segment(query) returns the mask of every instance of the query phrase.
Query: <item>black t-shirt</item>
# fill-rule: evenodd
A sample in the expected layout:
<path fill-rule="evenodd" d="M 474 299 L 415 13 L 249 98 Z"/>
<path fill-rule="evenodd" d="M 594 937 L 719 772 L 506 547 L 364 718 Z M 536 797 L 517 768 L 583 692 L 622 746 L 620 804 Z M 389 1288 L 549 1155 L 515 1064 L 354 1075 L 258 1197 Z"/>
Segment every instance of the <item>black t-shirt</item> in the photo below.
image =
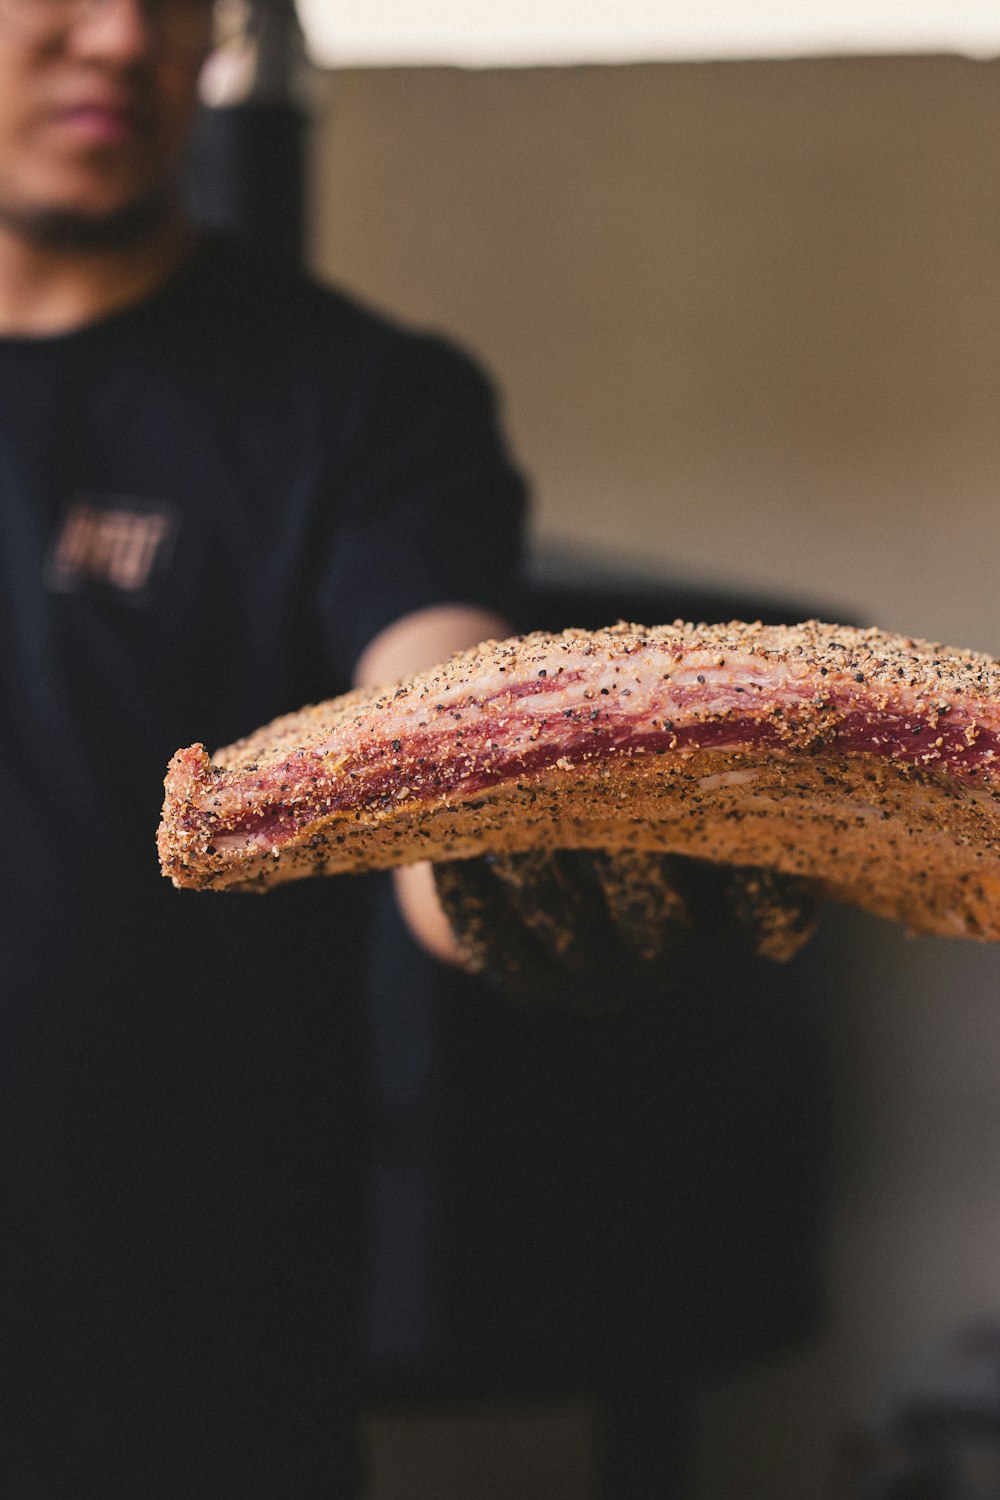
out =
<path fill-rule="evenodd" d="M 438 603 L 467 601 L 503 610 L 518 552 L 521 488 L 504 455 L 488 387 L 472 364 L 446 343 L 405 333 L 326 289 L 213 241 L 186 270 L 141 306 L 63 337 L 0 340 L 0 661 L 5 709 L 0 724 L 0 808 L 9 843 L 0 920 L 12 936 L 49 885 L 71 875 L 95 886 L 123 869 L 140 884 L 156 875 L 150 855 L 165 763 L 174 748 L 197 739 L 214 747 L 299 704 L 346 689 L 357 655 L 381 628 L 410 611 Z"/>
<path fill-rule="evenodd" d="M 358 881 L 303 882 L 263 898 L 179 893 L 158 875 L 153 844 L 166 762 L 176 747 L 201 739 L 212 750 L 291 708 L 347 689 L 357 656 L 380 629 L 414 609 L 456 601 L 505 610 L 516 567 L 524 493 L 499 436 L 492 391 L 472 362 L 444 341 L 402 330 L 338 294 L 215 239 L 144 304 L 61 337 L 0 340 L 0 819 L 7 854 L 0 876 L 0 1093 L 4 1099 L 1 1144 L 20 1224 L 4 1274 L 4 1347 L 48 1364 L 45 1378 L 25 1379 L 0 1450 L 20 1453 L 19 1483 L 59 1449 L 54 1413 L 91 1435 L 81 1445 L 126 1452 L 141 1422 L 127 1422 L 129 1402 L 142 1399 L 163 1423 L 205 1393 L 259 1362 L 292 1393 L 318 1386 L 305 1343 L 314 1340 L 321 1365 L 333 1335 L 328 1319 L 300 1312 L 311 1274 L 328 1288 L 330 1245 L 351 1242 L 349 1202 L 359 1152 L 347 1137 L 360 1105 L 360 1023 L 354 972 L 361 941 Z M 274 1297 L 208 1360 L 195 1352 L 206 1305 L 227 1307 L 233 1275 L 249 1297 L 274 1246 L 247 1226 L 281 1218 L 288 1243 L 281 1318 L 295 1371 L 274 1369 Z M 155 1349 L 172 1325 L 182 1352 L 158 1367 L 189 1372 L 155 1397 L 136 1376 L 139 1346 Z M 150 1297 L 149 1283 L 184 1285 L 195 1291 Z M 63 1494 L 54 1468 L 46 1494 Z M 121 1313 L 108 1313 L 111 1281 Z"/>

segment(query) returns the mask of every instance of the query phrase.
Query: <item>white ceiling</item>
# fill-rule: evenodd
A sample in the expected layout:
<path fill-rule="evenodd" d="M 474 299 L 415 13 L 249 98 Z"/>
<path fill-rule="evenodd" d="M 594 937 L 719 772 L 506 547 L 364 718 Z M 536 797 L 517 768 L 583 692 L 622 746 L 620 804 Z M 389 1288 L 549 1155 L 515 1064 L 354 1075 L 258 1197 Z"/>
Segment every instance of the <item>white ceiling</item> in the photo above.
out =
<path fill-rule="evenodd" d="M 313 59 L 323 66 L 385 66 L 423 64 L 500 67 L 843 54 L 954 52 L 981 57 L 1000 56 L 1000 0 L 298 0 Z"/>

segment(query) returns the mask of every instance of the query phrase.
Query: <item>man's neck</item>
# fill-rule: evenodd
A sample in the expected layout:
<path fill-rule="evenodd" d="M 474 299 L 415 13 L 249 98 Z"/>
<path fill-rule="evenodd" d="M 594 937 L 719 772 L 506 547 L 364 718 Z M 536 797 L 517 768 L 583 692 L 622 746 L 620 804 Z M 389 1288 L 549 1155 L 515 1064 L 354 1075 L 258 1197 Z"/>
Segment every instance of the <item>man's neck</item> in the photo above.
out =
<path fill-rule="evenodd" d="M 139 302 L 173 273 L 189 256 L 197 240 L 197 231 L 179 214 L 166 219 L 141 240 L 118 246 L 84 246 L 53 242 L 0 225 L 0 336 L 50 336 L 68 332 Z"/>

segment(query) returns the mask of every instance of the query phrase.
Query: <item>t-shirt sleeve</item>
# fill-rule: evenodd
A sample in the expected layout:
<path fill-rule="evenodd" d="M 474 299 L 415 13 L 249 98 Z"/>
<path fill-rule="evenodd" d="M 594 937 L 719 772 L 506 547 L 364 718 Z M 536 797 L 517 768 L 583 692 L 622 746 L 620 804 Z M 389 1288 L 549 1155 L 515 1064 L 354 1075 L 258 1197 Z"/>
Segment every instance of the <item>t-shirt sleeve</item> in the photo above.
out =
<path fill-rule="evenodd" d="M 348 680 L 362 651 L 386 626 L 412 612 L 437 605 L 468 604 L 509 616 L 514 608 L 521 557 L 526 487 L 509 457 L 499 425 L 494 391 L 473 361 L 443 340 L 401 333 L 390 343 L 363 396 L 353 436 L 336 487 L 329 554 L 321 575 L 319 607 L 335 667 Z"/>

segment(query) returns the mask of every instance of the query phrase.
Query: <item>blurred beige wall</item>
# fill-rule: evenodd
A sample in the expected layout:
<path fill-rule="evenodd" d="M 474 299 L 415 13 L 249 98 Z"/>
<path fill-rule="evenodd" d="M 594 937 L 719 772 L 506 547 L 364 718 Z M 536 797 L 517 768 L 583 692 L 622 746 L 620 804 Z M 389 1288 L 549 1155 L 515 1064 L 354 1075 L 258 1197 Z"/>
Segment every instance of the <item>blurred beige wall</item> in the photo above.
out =
<path fill-rule="evenodd" d="M 1000 66 L 939 57 L 485 72 L 437 70 L 355 71 L 328 78 L 315 140 L 313 261 L 324 273 L 407 318 L 453 332 L 481 354 L 503 389 L 510 433 L 536 488 L 535 538 L 659 572 L 795 594 L 822 611 L 1000 653 L 996 587 L 1000 528 Z M 838 1438 L 858 1417 L 876 1414 L 964 1316 L 1000 1308 L 1000 955 L 951 942 L 911 942 L 891 928 L 846 914 L 833 917 L 843 965 L 836 1018 L 839 1180 L 831 1215 L 832 1330 L 821 1347 L 749 1376 L 713 1403 L 703 1443 L 703 1500 L 821 1500 Z"/>
<path fill-rule="evenodd" d="M 455 332 L 482 354 L 504 388 L 511 433 L 535 484 L 537 538 L 572 541 L 653 567 L 786 590 L 884 625 L 1000 651 L 1000 625 L 991 609 L 1000 523 L 997 505 L 1000 375 L 1000 67 L 948 59 L 878 59 L 494 72 L 413 69 L 346 73 L 332 80 L 315 159 L 315 262 L 326 272 L 405 316 Z"/>

